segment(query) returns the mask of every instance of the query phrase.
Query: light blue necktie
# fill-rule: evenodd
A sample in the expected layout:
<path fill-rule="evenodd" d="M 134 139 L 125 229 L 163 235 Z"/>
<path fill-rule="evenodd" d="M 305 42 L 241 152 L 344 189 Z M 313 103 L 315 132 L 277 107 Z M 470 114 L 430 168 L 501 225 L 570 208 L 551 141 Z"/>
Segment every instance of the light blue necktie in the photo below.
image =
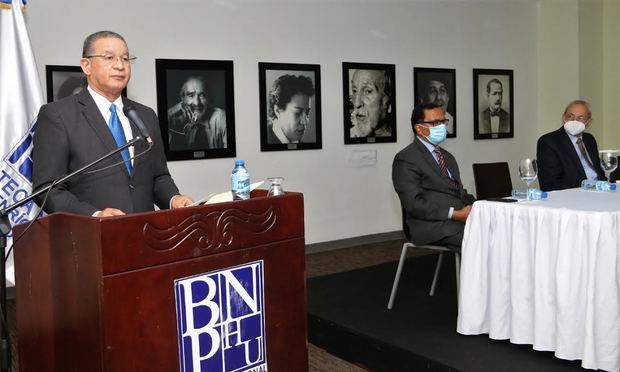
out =
<path fill-rule="evenodd" d="M 127 142 L 123 129 L 121 122 L 117 114 L 115 104 L 112 104 L 110 107 L 111 114 L 109 122 L 109 126 L 116 143 L 118 147 L 124 146 Z M 120 152 L 127 168 L 129 174 L 131 174 L 132 168 L 129 151 L 126 147 L 125 149 Z"/>

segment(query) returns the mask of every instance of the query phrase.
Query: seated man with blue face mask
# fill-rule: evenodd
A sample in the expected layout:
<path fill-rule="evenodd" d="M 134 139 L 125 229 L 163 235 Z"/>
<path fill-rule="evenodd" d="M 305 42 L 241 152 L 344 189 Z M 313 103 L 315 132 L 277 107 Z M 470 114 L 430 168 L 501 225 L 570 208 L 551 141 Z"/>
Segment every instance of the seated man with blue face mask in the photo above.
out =
<path fill-rule="evenodd" d="M 415 136 L 414 141 L 396 155 L 393 162 L 392 177 L 394 186 L 405 212 L 405 222 L 408 226 L 414 244 L 434 244 L 443 245 L 460 252 L 465 223 L 475 198 L 463 188 L 456 159 L 447 151 L 438 145 L 445 140 L 447 135 L 447 120 L 442 107 L 434 103 L 425 103 L 415 107 L 412 113 L 411 122 Z"/>
<path fill-rule="evenodd" d="M 591 134 L 583 132 L 592 124 L 591 111 L 587 102 L 582 100 L 575 100 L 568 104 L 562 116 L 562 126 L 556 130 L 541 136 L 537 143 L 538 177 L 540 186 L 543 191 L 549 191 L 580 187 L 581 183 L 584 179 L 594 180 L 606 180 L 605 175 L 601 167 L 596 140 Z"/>

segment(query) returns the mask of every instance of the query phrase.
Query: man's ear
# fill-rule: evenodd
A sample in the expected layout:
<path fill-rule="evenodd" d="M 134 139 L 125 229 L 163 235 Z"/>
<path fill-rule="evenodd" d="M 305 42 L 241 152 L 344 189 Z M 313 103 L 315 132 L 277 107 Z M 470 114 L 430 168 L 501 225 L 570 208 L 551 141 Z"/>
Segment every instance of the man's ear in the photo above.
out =
<path fill-rule="evenodd" d="M 90 72 L 91 67 L 90 63 L 91 63 L 90 59 L 86 58 L 82 58 L 80 61 L 80 66 L 85 75 L 88 76 L 90 75 L 91 71 Z"/>

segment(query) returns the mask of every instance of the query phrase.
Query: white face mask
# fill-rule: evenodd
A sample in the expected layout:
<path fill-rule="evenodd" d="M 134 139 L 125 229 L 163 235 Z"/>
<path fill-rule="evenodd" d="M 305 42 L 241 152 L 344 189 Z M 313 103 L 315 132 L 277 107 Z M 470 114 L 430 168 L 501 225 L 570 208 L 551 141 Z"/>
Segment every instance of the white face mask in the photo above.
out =
<path fill-rule="evenodd" d="M 585 124 L 579 121 L 566 121 L 568 122 L 564 123 L 564 128 L 566 132 L 574 136 L 578 136 L 580 134 L 585 130 Z"/>

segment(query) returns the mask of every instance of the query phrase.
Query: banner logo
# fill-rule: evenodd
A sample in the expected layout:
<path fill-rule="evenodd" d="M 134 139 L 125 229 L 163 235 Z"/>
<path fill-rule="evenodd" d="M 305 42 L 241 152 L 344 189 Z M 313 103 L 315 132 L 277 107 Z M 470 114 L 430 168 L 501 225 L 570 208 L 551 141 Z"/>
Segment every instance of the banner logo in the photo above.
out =
<path fill-rule="evenodd" d="M 226 371 L 267 372 L 266 351 L 263 269 L 263 260 L 242 265 L 176 280 L 174 285 L 180 358 L 180 368 L 181 372 Z"/>

